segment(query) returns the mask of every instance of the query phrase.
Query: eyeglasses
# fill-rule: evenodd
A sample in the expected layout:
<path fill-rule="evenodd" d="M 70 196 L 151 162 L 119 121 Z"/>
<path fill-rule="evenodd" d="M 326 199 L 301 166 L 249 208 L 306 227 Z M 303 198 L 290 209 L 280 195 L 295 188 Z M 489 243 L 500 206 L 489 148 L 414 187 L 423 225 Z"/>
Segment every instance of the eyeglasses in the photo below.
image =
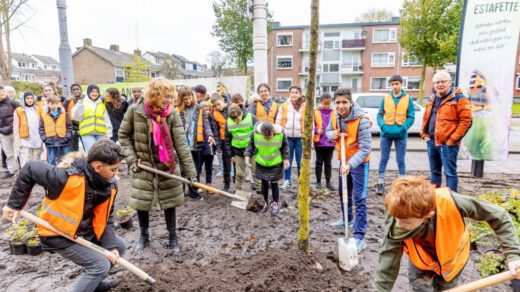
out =
<path fill-rule="evenodd" d="M 437 80 L 439 81 L 435 81 L 434 84 L 444 84 L 450 82 L 450 80 Z"/>

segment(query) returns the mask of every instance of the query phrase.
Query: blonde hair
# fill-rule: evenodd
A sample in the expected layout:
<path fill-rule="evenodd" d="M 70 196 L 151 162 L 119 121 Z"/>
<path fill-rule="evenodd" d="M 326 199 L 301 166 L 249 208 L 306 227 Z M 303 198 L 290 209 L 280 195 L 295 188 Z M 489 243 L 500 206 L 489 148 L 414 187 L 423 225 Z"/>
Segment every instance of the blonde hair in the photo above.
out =
<path fill-rule="evenodd" d="M 151 80 L 148 84 L 145 94 L 145 102 L 152 108 L 161 108 L 161 105 L 159 103 L 161 96 L 168 96 L 173 99 L 176 94 L 176 90 L 172 82 L 165 78 L 156 78 Z"/>
<path fill-rule="evenodd" d="M 435 209 L 436 203 L 436 198 L 435 187 L 422 176 L 405 176 L 394 181 L 391 186 L 391 190 L 385 198 L 384 206 L 393 217 L 399 219 L 422 218 L 426 217 L 429 213 Z"/>

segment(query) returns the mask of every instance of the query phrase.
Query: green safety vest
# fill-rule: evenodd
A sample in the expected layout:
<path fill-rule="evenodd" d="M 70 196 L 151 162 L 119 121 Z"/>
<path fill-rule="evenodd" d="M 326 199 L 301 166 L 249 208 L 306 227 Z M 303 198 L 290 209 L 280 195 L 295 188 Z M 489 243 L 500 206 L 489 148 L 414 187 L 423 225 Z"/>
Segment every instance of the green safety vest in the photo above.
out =
<path fill-rule="evenodd" d="M 242 149 L 247 147 L 250 139 L 251 134 L 254 130 L 253 120 L 251 114 L 247 113 L 246 117 L 241 121 L 237 124 L 233 119 L 229 118 L 228 117 L 227 122 L 228 132 L 232 135 L 232 139 L 231 144 L 233 147 Z"/>
<path fill-rule="evenodd" d="M 82 100 L 85 110 L 83 120 L 79 124 L 79 132 L 81 136 L 84 136 L 94 132 L 101 134 L 107 134 L 107 130 L 105 122 L 105 117 L 106 107 L 103 102 L 97 103 L 96 106 L 95 112 L 87 105 L 85 100 Z"/>
<path fill-rule="evenodd" d="M 267 140 L 260 134 L 255 132 L 254 137 L 254 141 L 255 147 L 258 151 L 255 157 L 255 161 L 260 165 L 267 167 L 271 167 L 279 164 L 283 162 L 281 151 L 283 140 L 283 133 L 275 134 L 271 140 Z"/>

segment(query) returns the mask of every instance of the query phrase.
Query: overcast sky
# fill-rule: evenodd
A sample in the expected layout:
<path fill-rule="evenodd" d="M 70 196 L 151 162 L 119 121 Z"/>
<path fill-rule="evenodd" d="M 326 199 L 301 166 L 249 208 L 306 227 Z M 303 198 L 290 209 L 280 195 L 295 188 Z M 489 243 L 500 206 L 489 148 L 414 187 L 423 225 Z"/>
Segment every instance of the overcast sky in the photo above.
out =
<path fill-rule="evenodd" d="M 206 55 L 213 50 L 218 50 L 218 43 L 211 35 L 211 30 L 215 20 L 212 9 L 213 0 L 90 0 L 86 1 L 67 0 L 68 29 L 70 45 L 73 52 L 82 45 L 82 39 L 88 37 L 92 39 L 94 46 L 107 48 L 112 44 L 118 44 L 122 52 L 132 52 L 138 46 L 143 52 L 150 51 L 159 51 L 180 54 L 192 60 L 207 64 Z M 21 53 L 47 55 L 59 59 L 59 33 L 56 0 L 30 0 L 30 8 L 23 12 L 29 19 L 24 26 L 12 34 L 12 51 Z M 320 0 L 320 23 L 336 23 L 353 22 L 359 14 L 371 8 L 390 9 L 396 16 L 403 0 Z M 310 0 L 268 0 L 269 9 L 272 11 L 275 21 L 280 21 L 282 25 L 298 25 L 310 23 Z"/>

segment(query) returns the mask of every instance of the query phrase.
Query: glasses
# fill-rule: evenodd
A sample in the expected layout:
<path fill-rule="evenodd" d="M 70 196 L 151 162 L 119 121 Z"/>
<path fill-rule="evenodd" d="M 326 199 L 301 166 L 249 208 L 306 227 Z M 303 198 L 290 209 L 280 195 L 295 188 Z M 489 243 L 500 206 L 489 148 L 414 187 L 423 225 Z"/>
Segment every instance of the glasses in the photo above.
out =
<path fill-rule="evenodd" d="M 434 84 L 445 84 L 451 81 L 449 80 L 437 80 L 439 81 L 435 81 Z"/>

